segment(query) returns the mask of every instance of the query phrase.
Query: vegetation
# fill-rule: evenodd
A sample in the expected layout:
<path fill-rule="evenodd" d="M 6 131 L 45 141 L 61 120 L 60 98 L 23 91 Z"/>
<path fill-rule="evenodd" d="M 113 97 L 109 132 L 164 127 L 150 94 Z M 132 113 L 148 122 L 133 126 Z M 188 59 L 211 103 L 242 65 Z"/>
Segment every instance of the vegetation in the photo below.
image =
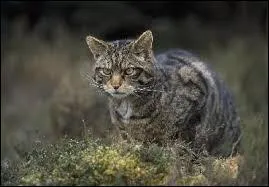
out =
<path fill-rule="evenodd" d="M 25 154 L 25 158 L 15 165 L 10 165 L 6 162 L 2 167 L 2 181 L 4 185 L 105 185 L 165 185 L 169 184 L 180 185 L 197 185 L 218 184 L 224 182 L 230 183 L 236 179 L 238 174 L 238 165 L 239 157 L 227 159 L 201 158 L 194 160 L 193 156 L 186 150 L 167 147 L 163 148 L 153 145 L 147 147 L 133 143 L 120 142 L 108 145 L 103 143 L 99 140 L 94 140 L 90 137 L 86 137 L 82 140 L 78 140 L 65 138 L 55 144 L 41 146 L 37 145 L 33 152 Z"/>

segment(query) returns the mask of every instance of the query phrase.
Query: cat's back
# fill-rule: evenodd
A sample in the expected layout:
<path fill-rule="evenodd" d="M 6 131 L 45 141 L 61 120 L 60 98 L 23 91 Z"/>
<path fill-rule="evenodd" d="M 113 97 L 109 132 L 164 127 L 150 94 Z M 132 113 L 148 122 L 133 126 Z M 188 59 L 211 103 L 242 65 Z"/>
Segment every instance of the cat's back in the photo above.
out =
<path fill-rule="evenodd" d="M 199 59 L 198 55 L 195 54 L 189 51 L 183 50 L 184 49 L 174 48 L 176 49 L 171 49 L 163 51 L 161 51 L 157 52 L 155 57 L 157 61 L 157 63 L 161 66 L 174 66 L 187 64 L 194 60 L 194 59 L 198 60 Z M 185 60 L 188 59 L 190 60 Z"/>
<path fill-rule="evenodd" d="M 177 72 L 180 72 L 180 69 L 189 70 L 191 70 L 195 75 L 199 77 L 199 79 L 203 79 L 204 83 L 208 85 L 206 86 L 212 87 L 218 89 L 227 89 L 223 81 L 220 77 L 218 73 L 214 71 L 213 67 L 208 63 L 204 62 L 200 57 L 200 56 L 192 52 L 176 48 L 177 49 L 170 49 L 157 54 L 155 57 L 157 62 L 157 66 L 162 69 L 166 70 L 166 73 L 173 73 L 170 70 Z M 191 79 L 192 78 L 196 79 L 197 78 L 189 74 Z"/>
<path fill-rule="evenodd" d="M 211 87 L 211 88 L 222 89 L 222 87 L 225 87 L 222 80 L 221 80 L 217 74 L 213 69 L 210 64 L 204 62 L 200 57 L 200 56 L 192 52 L 184 50 L 177 48 L 174 49 L 170 49 L 157 54 L 155 57 L 156 61 L 157 67 L 162 70 L 162 72 L 167 75 L 165 76 L 172 77 L 174 79 L 178 77 L 179 79 L 184 78 L 188 79 L 191 81 L 196 82 L 195 80 L 199 79 L 204 86 L 208 88 Z"/>
<path fill-rule="evenodd" d="M 237 115 L 234 98 L 232 93 L 229 88 L 218 73 L 211 66 L 211 65 L 205 62 L 197 55 L 187 51 L 179 49 L 171 49 L 158 54 L 155 58 L 159 67 L 166 76 L 164 77 L 170 77 L 171 81 L 171 85 L 175 86 L 174 90 L 178 90 L 177 94 L 182 90 L 189 90 L 189 92 L 184 94 L 189 97 L 193 97 L 195 92 L 192 93 L 191 88 L 198 88 L 199 92 L 204 95 L 205 102 L 202 106 L 202 113 L 203 125 L 201 127 L 200 131 L 213 140 L 209 143 L 212 148 L 217 141 L 222 142 L 229 141 L 233 142 L 237 140 L 240 134 L 239 122 L 239 118 Z M 207 133 L 207 128 L 209 128 L 212 134 Z M 179 81 L 183 81 L 184 88 Z M 196 101 L 201 103 L 201 98 Z M 224 127 L 225 130 L 221 129 Z"/>
<path fill-rule="evenodd" d="M 157 63 L 160 68 L 163 69 L 166 74 L 175 74 L 178 76 L 170 76 L 174 78 L 179 77 L 180 79 L 187 80 L 193 83 L 197 83 L 196 85 L 207 93 L 203 93 L 207 96 L 209 103 L 216 103 L 219 105 L 225 105 L 230 104 L 233 106 L 226 106 L 223 108 L 230 110 L 234 110 L 235 106 L 234 105 L 234 101 L 233 96 L 229 88 L 219 73 L 215 71 L 213 67 L 208 63 L 204 62 L 199 56 L 191 52 L 185 50 L 179 49 L 171 49 L 160 53 L 156 57 Z"/>

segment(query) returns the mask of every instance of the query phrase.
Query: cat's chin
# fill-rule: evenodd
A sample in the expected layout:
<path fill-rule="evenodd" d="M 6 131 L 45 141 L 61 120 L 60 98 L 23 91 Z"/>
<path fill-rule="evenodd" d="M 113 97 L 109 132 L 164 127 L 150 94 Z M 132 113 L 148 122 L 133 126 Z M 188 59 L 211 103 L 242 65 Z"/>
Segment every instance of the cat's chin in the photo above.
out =
<path fill-rule="evenodd" d="M 122 99 L 128 96 L 130 94 L 122 93 L 110 93 L 111 96 L 116 99 Z"/>

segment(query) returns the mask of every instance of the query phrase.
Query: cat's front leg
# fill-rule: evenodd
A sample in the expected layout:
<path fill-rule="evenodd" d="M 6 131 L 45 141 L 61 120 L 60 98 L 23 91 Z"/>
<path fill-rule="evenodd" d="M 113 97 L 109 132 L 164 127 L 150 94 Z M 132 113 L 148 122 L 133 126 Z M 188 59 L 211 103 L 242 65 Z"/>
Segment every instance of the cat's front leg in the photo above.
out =
<path fill-rule="evenodd" d="M 116 118 L 115 113 L 112 109 L 110 109 L 110 113 L 111 121 L 116 131 L 116 135 L 115 135 L 116 137 L 115 138 L 120 141 L 123 141 L 123 138 L 120 130 L 120 126 L 119 122 Z"/>
<path fill-rule="evenodd" d="M 117 140 L 121 142 L 126 141 L 130 142 L 131 140 L 131 138 L 126 129 L 124 125 L 117 117 L 115 113 L 115 112 L 116 111 L 111 109 L 110 111 L 111 121 L 114 126 L 114 127 L 116 131 L 116 136 Z"/>
<path fill-rule="evenodd" d="M 117 137 L 120 142 L 126 141 L 130 143 L 134 141 L 133 140 L 132 138 L 129 134 L 127 130 L 123 127 L 121 126 L 124 125 L 118 122 L 115 123 L 112 124 L 116 127 L 115 128 L 117 133 Z"/>

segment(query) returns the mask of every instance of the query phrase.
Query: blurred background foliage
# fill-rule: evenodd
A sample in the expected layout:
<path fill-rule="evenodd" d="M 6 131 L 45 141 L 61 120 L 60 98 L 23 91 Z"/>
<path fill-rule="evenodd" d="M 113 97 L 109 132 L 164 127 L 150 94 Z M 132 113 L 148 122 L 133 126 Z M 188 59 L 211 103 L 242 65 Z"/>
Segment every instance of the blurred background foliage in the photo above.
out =
<path fill-rule="evenodd" d="M 92 57 L 86 44 L 85 37 L 90 34 L 105 40 L 112 40 L 136 37 L 147 29 L 151 29 L 154 36 L 154 51 L 158 52 L 170 48 L 182 48 L 200 55 L 202 59 L 211 64 L 220 74 L 230 87 L 235 95 L 245 135 L 245 148 L 251 159 L 261 163 L 250 166 L 263 171 L 268 170 L 268 118 L 267 114 L 268 108 L 268 3 L 264 1 L 249 2 L 245 1 L 176 2 L 164 1 L 149 2 L 131 1 L 68 1 L 64 2 L 46 1 L 1 1 L 1 159 L 19 159 L 21 152 L 30 150 L 34 141 L 53 142 L 66 134 L 73 137 L 79 137 L 89 129 L 97 137 L 105 138 L 114 131 L 110 121 L 106 99 L 95 89 L 88 84 L 87 76 L 90 76 L 90 72 Z"/>

